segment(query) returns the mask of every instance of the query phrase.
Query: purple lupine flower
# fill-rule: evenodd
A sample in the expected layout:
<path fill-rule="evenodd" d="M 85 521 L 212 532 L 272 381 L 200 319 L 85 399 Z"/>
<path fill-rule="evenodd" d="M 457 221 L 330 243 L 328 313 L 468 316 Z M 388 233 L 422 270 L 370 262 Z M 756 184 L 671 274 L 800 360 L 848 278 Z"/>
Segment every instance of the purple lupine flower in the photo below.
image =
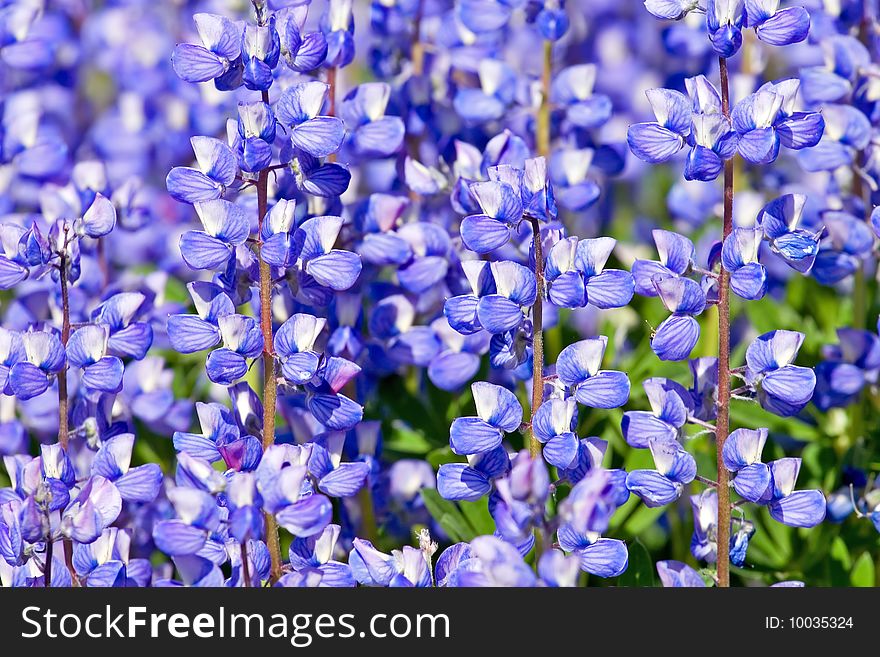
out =
<path fill-rule="evenodd" d="M 816 383 L 816 375 L 812 369 L 798 366 L 793 364 L 805 336 L 797 331 L 777 330 L 762 335 L 755 339 L 746 351 L 746 383 L 757 392 L 757 398 L 763 407 L 778 415 L 789 416 L 798 413 L 811 399 Z"/>
<path fill-rule="evenodd" d="M 568 388 L 573 388 L 573 395 L 578 402 L 586 406 L 596 408 L 615 408 L 624 405 L 629 398 L 630 382 L 625 373 L 612 370 L 600 370 L 608 339 L 601 335 L 599 338 L 583 340 L 568 346 L 560 353 L 556 366 L 559 381 Z"/>
<path fill-rule="evenodd" d="M 514 394 L 503 387 L 483 382 L 475 382 L 471 387 L 478 416 L 457 418 L 450 427 L 450 444 L 454 453 L 466 455 L 489 452 L 500 446 L 505 433 L 517 431 L 522 421 L 522 407 Z"/>
<path fill-rule="evenodd" d="M 297 83 L 283 92 L 275 106 L 275 113 L 278 120 L 289 129 L 289 139 L 293 147 L 317 158 L 324 157 L 337 151 L 342 142 L 345 129 L 343 122 L 338 118 L 320 114 L 328 92 L 328 85 L 315 81 Z"/>
<path fill-rule="evenodd" d="M 238 173 L 238 164 L 232 149 L 220 140 L 211 137 L 195 136 L 190 139 L 198 168 L 186 167 L 174 167 L 167 175 L 166 186 L 170 195 L 181 202 L 191 203 L 220 199 L 235 180 Z"/>
<path fill-rule="evenodd" d="M 23 358 L 15 363 L 9 372 L 9 386 L 16 397 L 22 400 L 28 400 L 44 393 L 48 388 L 54 375 L 66 366 L 66 353 L 58 335 L 53 332 L 45 331 L 28 331 L 21 334 L 23 353 Z"/>
<path fill-rule="evenodd" d="M 235 247 L 245 243 L 249 233 L 249 223 L 239 206 L 225 200 L 197 201 L 194 206 L 204 229 L 200 231 L 189 231 L 182 236 L 180 242 L 181 255 L 188 266 L 193 269 L 219 269 L 225 267 L 233 253 Z"/>
<path fill-rule="evenodd" d="M 119 392 L 122 386 L 123 370 L 123 363 L 118 357 L 108 355 L 109 328 L 101 324 L 88 324 L 76 330 L 70 337 L 66 350 L 68 365 L 82 370 L 82 383 L 87 392 L 105 392 L 114 393 Z"/>
<path fill-rule="evenodd" d="M 651 348 L 661 360 L 683 360 L 688 357 L 698 341 L 700 334 L 699 323 L 693 318 L 704 310 L 706 305 L 706 296 L 701 286 L 693 280 L 679 276 L 658 274 L 653 277 L 654 286 L 663 304 L 672 315 L 662 322 L 655 332 L 651 340 Z"/>
<path fill-rule="evenodd" d="M 628 271 L 604 268 L 616 243 L 612 238 L 602 238 L 578 240 L 575 236 L 558 241 L 550 250 L 545 261 L 545 277 L 548 287 L 548 297 L 553 303 L 562 307 L 582 307 L 588 304 L 604 309 L 626 306 L 632 298 L 634 286 L 633 277 Z"/>
<path fill-rule="evenodd" d="M 656 470 L 633 470 L 627 475 L 626 486 L 633 493 L 640 497 L 645 504 L 650 507 L 663 506 L 676 500 L 681 496 L 684 486 L 691 482 L 697 474 L 697 467 L 694 458 L 676 441 L 665 439 L 650 438 L 647 443 L 654 460 Z"/>
<path fill-rule="evenodd" d="M 777 158 L 781 146 L 796 150 L 812 147 L 819 143 L 826 125 L 821 113 L 795 111 L 795 100 L 800 83 L 797 77 L 775 82 L 767 82 L 754 93 L 737 103 L 731 114 L 734 128 L 739 136 L 737 150 L 747 161 L 758 164 L 768 164 Z"/>
<path fill-rule="evenodd" d="M 178 76 L 188 82 L 202 82 L 214 79 L 217 89 L 233 89 L 240 84 L 242 35 L 241 28 L 227 18 L 213 14 L 199 13 L 193 17 L 203 45 L 181 44 L 177 46 L 172 56 L 172 64 Z"/>

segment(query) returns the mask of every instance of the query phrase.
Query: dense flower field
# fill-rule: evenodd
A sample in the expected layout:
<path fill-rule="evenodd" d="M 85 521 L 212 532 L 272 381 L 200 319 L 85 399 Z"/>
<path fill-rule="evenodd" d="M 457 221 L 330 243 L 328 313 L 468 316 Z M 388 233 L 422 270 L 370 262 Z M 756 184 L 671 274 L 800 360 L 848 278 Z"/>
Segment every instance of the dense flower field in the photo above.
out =
<path fill-rule="evenodd" d="M 0 0 L 0 381 L 0 581 L 5 586 L 875 586 L 880 566 L 880 341 L 876 295 L 880 236 L 880 13 L 877 0 L 453 0 Z"/>

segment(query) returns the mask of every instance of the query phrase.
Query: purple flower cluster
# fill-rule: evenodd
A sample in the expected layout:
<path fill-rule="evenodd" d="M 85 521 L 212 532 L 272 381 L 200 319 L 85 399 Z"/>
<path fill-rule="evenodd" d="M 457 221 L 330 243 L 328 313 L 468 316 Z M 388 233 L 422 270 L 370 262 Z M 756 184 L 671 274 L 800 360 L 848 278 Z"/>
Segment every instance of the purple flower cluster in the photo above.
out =
<path fill-rule="evenodd" d="M 876 18 L 865 1 L 781 6 L 777 0 L 648 0 L 634 12 L 605 0 L 420 0 L 370 3 L 369 11 L 350 0 L 254 0 L 241 16 L 216 3 L 89 2 L 40 8 L 15 0 L 0 9 L 0 284 L 3 306 L 0 333 L 0 583 L 9 586 L 579 586 L 587 575 L 613 579 L 626 574 L 634 544 L 627 520 L 661 508 L 693 525 L 689 557 L 653 563 L 663 586 L 729 586 L 731 570 L 749 564 L 749 543 L 770 521 L 801 530 L 854 515 L 880 527 L 879 491 L 867 476 L 826 496 L 801 471 L 807 460 L 779 427 L 807 425 L 846 406 L 859 441 L 880 374 L 880 339 L 869 316 L 880 227 Z M 852 327 L 803 326 L 795 313 L 760 316 L 768 304 L 827 288 L 852 299 Z M 423 412 L 449 436 L 411 430 Z"/>

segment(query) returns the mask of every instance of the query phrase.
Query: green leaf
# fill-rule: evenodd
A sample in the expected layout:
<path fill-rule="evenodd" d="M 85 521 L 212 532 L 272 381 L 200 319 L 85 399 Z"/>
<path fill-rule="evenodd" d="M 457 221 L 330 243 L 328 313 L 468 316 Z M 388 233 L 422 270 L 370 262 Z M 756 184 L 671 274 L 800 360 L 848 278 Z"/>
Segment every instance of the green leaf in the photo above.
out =
<path fill-rule="evenodd" d="M 452 451 L 449 445 L 448 445 L 435 449 L 426 455 L 426 459 L 436 471 L 440 465 L 447 463 L 462 462 L 463 459 L 454 453 Z"/>
<path fill-rule="evenodd" d="M 624 524 L 622 529 L 628 536 L 639 536 L 649 527 L 655 524 L 659 517 L 667 510 L 662 507 L 654 508 L 643 506 L 635 511 L 632 515 Z"/>
<path fill-rule="evenodd" d="M 838 536 L 833 541 L 829 555 L 830 582 L 831 586 L 846 586 L 850 584 L 850 574 L 852 570 L 852 559 L 847 546 L 843 539 Z"/>
<path fill-rule="evenodd" d="M 435 519 L 454 542 L 469 541 L 476 537 L 477 533 L 460 511 L 456 504 L 442 498 L 436 489 L 425 488 L 420 492 L 426 507 L 431 515 Z"/>
<path fill-rule="evenodd" d="M 850 576 L 850 582 L 853 587 L 873 587 L 875 583 L 875 566 L 871 554 L 867 551 L 862 553 L 856 561 L 852 569 Z"/>
<path fill-rule="evenodd" d="M 488 510 L 488 498 L 486 497 L 474 502 L 463 501 L 458 503 L 459 508 L 477 535 L 490 535 L 494 533 L 495 529 L 495 524 L 493 519 Z"/>
<path fill-rule="evenodd" d="M 385 442 L 385 447 L 389 450 L 408 454 L 423 455 L 431 451 L 434 446 L 427 440 L 421 431 L 415 430 L 400 422 L 392 422 L 391 434 Z"/>
<path fill-rule="evenodd" d="M 628 587 L 656 587 L 655 571 L 652 558 L 646 547 L 637 539 L 628 546 L 629 557 L 627 570 L 618 578 L 618 585 Z"/>

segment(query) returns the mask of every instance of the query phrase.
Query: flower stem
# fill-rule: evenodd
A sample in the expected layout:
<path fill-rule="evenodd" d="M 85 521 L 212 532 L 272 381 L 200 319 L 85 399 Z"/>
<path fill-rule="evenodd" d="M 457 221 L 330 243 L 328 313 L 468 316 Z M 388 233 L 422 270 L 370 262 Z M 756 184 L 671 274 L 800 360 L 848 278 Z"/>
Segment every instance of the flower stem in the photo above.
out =
<path fill-rule="evenodd" d="M 51 537 L 47 539 L 45 553 L 45 562 L 43 570 L 44 582 L 44 587 L 48 588 L 51 587 L 52 568 L 53 556 L 53 542 Z"/>
<path fill-rule="evenodd" d="M 422 75 L 424 71 L 425 48 L 421 40 L 421 27 L 424 10 L 424 0 L 418 0 L 416 15 L 413 24 L 413 32 L 411 54 L 413 75 L 417 77 Z"/>
<path fill-rule="evenodd" d="M 543 43 L 543 62 L 541 82 L 541 102 L 538 111 L 535 141 L 538 155 L 548 157 L 550 150 L 550 90 L 552 74 L 552 52 L 553 42 L 546 39 Z"/>
<path fill-rule="evenodd" d="M 244 541 L 240 544 L 241 552 L 242 569 L 243 583 L 243 587 L 247 588 L 252 587 L 252 584 L 250 572 L 250 568 L 246 541 Z"/>
<path fill-rule="evenodd" d="M 378 540 L 378 528 L 375 516 L 374 505 L 370 485 L 369 476 L 359 492 L 361 511 L 361 529 L 365 536 L 371 543 L 376 544 Z"/>
<path fill-rule="evenodd" d="M 731 393 L 730 384 L 730 300 L 729 296 L 730 274 L 722 265 L 719 281 L 718 321 L 718 370 L 717 415 L 715 428 L 717 469 L 718 520 L 717 529 L 717 578 L 719 587 L 729 587 L 730 583 L 729 566 L 730 510 L 729 474 L 723 462 L 722 451 L 730 430 L 729 417 Z M 723 239 L 731 235 L 733 224 L 734 163 L 732 158 L 725 161 L 724 167 L 723 224 Z M 722 56 L 719 60 L 722 102 L 722 111 L 726 117 L 730 119 L 729 86 L 727 60 Z"/>
<path fill-rule="evenodd" d="M 271 266 L 259 257 L 260 289 L 260 325 L 264 343 L 262 356 L 264 380 L 263 389 L 263 450 L 268 449 L 275 442 L 275 423 L 277 400 L 277 388 L 273 347 L 272 302 L 272 275 Z M 273 583 L 281 577 L 282 562 L 277 523 L 272 513 L 264 512 L 264 518 L 266 526 L 267 544 L 270 553 L 271 563 L 270 579 Z M 260 171 L 256 186 L 257 194 L 258 232 L 261 236 L 264 218 L 268 210 L 268 168 Z M 262 97 L 263 103 L 269 104 L 269 92 L 264 91 Z"/>
<path fill-rule="evenodd" d="M 543 273 L 544 263 L 542 249 L 540 225 L 538 218 L 529 217 L 533 233 L 533 248 L 535 263 L 535 275 L 537 287 L 537 296 L 532 308 L 533 360 L 531 418 L 532 423 L 536 413 L 543 400 L 543 380 L 544 358 L 543 329 L 543 300 L 545 284 Z M 550 148 L 550 101 L 549 96 L 552 71 L 552 42 L 546 39 L 543 44 L 543 57 L 541 102 L 538 111 L 535 139 L 538 156 L 548 156 Z M 540 454 L 540 444 L 530 428 L 528 446 L 531 457 L 536 459 Z"/>
<path fill-rule="evenodd" d="M 529 217 L 533 232 L 533 244 L 535 263 L 535 274 L 537 291 L 536 299 L 532 308 L 532 330 L 533 338 L 532 342 L 533 360 L 532 389 L 531 418 L 530 426 L 533 426 L 536 413 L 543 400 L 543 361 L 544 357 L 543 348 L 543 322 L 542 311 L 544 291 L 543 259 L 540 226 L 538 218 Z M 538 458 L 540 454 L 540 444 L 534 433 L 534 429 L 529 430 L 529 451 L 532 458 Z"/>
<path fill-rule="evenodd" d="M 63 450 L 67 453 L 69 441 L 69 402 L 67 382 L 67 366 L 66 362 L 58 373 L 59 428 L 58 439 Z M 61 341 L 66 351 L 71 331 L 67 263 L 67 246 L 68 236 L 65 234 L 64 250 L 60 258 L 59 282 L 60 282 L 62 305 L 62 320 Z M 63 549 L 66 565 L 71 575 L 73 586 L 78 586 L 78 579 L 73 563 L 73 545 L 71 539 L 63 538 Z M 47 548 L 47 552 L 51 557 L 51 548 Z M 51 571 L 51 563 L 47 562 L 47 566 Z M 65 233 L 69 228 L 65 226 Z"/>
<path fill-rule="evenodd" d="M 59 416 L 59 430 L 58 439 L 61 446 L 66 452 L 68 448 L 69 436 L 69 405 L 67 383 L 67 368 L 66 363 L 57 374 L 58 384 Z M 70 322 L 70 315 L 68 285 L 67 256 L 65 251 L 60 258 L 60 269 L 59 274 L 62 305 L 62 320 L 61 341 L 66 350 L 71 331 Z"/>

